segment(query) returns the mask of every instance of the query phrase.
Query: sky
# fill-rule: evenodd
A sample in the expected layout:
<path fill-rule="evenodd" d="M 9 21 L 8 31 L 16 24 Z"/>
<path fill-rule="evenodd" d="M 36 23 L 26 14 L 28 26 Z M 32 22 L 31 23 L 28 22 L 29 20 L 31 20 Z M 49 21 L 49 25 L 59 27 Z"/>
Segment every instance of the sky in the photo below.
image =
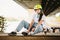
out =
<path fill-rule="evenodd" d="M 8 17 L 12 17 L 15 18 L 13 17 L 17 18 L 24 17 L 28 16 L 28 11 L 18 4 L 14 1 L 12 0 L 0 0 L 0 16 Z"/>

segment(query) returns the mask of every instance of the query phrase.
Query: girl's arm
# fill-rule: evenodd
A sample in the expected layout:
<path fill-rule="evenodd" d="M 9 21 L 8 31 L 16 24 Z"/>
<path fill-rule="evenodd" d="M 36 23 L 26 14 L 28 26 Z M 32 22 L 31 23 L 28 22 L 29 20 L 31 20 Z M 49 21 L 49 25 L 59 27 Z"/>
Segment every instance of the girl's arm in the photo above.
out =
<path fill-rule="evenodd" d="M 37 27 L 42 24 L 42 22 L 45 20 L 40 20 L 37 25 Z"/>
<path fill-rule="evenodd" d="M 30 28 L 31 29 L 34 22 L 33 18 L 28 29 L 28 32 L 30 32 Z"/>

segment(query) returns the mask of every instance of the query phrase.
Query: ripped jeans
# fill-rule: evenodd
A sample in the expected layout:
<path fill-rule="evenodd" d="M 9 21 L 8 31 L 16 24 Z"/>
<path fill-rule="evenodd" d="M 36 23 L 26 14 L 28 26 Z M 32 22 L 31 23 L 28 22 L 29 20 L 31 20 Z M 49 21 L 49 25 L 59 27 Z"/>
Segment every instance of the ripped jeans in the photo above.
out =
<path fill-rule="evenodd" d="M 27 29 L 29 28 L 29 23 L 23 20 L 19 23 L 19 24 L 17 28 L 16 29 L 18 33 L 23 27 Z M 36 27 L 34 32 L 34 34 L 38 33 L 43 31 L 43 25 L 40 25 L 38 28 L 37 26 L 36 28 L 37 23 L 34 23 L 32 27 Z"/>

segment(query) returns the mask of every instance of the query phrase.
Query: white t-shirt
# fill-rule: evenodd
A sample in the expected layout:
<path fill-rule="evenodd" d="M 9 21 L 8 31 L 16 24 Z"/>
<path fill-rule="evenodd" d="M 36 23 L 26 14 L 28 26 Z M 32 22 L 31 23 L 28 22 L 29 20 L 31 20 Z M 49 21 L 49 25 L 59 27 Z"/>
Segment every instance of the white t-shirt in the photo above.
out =
<path fill-rule="evenodd" d="M 40 15 L 39 16 L 36 12 L 33 16 L 33 18 L 34 22 L 38 23 L 38 22 Z M 45 19 L 45 15 L 43 15 L 41 20 L 44 20 Z"/>
<path fill-rule="evenodd" d="M 37 23 L 38 23 L 39 17 L 41 15 L 35 14 L 34 13 L 33 18 L 34 22 Z"/>
<path fill-rule="evenodd" d="M 33 19 L 35 23 L 39 23 L 38 22 L 40 15 L 39 16 L 36 12 L 33 16 Z M 46 17 L 47 16 L 43 15 L 41 20 L 45 20 L 42 22 L 44 28 L 45 25 L 45 21 Z"/>

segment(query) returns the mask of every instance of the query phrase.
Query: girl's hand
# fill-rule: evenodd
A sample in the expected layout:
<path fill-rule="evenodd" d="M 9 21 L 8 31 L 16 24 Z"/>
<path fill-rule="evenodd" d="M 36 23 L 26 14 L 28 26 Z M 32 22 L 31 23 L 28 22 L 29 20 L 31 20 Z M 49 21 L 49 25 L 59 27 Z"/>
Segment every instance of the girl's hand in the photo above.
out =
<path fill-rule="evenodd" d="M 35 28 L 32 28 L 32 32 L 34 32 Z"/>
<path fill-rule="evenodd" d="M 27 30 L 27 33 L 31 32 L 29 31 L 31 30 Z"/>

